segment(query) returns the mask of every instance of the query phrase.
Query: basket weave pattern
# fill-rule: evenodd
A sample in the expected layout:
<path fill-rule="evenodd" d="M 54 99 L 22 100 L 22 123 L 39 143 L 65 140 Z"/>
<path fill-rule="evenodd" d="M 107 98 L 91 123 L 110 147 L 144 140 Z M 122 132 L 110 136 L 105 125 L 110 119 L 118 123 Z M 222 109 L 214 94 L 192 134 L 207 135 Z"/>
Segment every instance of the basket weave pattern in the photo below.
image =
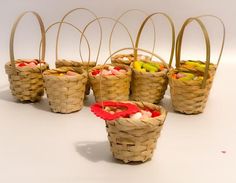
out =
<path fill-rule="evenodd" d="M 124 161 L 126 163 L 134 161 L 139 161 L 143 162 L 148 160 L 152 158 L 154 149 L 155 149 L 157 140 L 160 135 L 166 116 L 166 112 L 163 108 L 153 104 L 148 103 L 134 102 L 136 104 L 141 108 L 149 108 L 155 110 L 161 110 L 161 115 L 157 117 L 153 118 L 149 118 L 140 120 L 136 120 L 128 118 L 121 118 L 114 120 L 110 121 L 106 121 L 106 126 L 108 134 L 108 137 L 113 155 L 117 159 Z"/>
<path fill-rule="evenodd" d="M 49 68 L 47 64 L 41 64 L 41 69 L 39 65 L 33 68 L 27 67 L 19 67 L 21 68 L 16 67 L 14 70 L 12 66 L 11 67 L 11 62 L 9 62 L 5 64 L 5 70 L 8 75 L 8 77 L 10 84 L 10 88 L 13 96 L 14 96 L 19 100 L 22 102 L 26 102 L 28 101 L 32 102 L 39 101 L 43 95 L 44 93 L 43 81 L 41 72 Z M 17 60 L 14 62 L 18 63 L 22 61 L 23 60 Z"/>
<path fill-rule="evenodd" d="M 120 65 L 116 65 L 119 66 L 127 71 L 125 74 L 115 75 L 108 75 L 110 76 L 101 75 L 94 77 L 90 72 L 89 74 L 89 78 L 96 101 L 98 102 L 107 100 L 126 101 L 129 99 L 130 88 L 131 74 L 131 70 L 128 66 Z M 93 68 L 95 69 L 99 69 L 106 68 L 110 65 L 106 65 L 104 66 L 97 66 Z"/>
<path fill-rule="evenodd" d="M 96 66 L 96 62 L 81 62 L 70 60 L 60 59 L 62 60 L 57 60 L 56 63 L 56 68 L 65 67 L 78 67 L 84 69 L 86 72 L 88 68 L 89 71 L 92 68 Z M 88 95 L 90 94 L 90 84 L 88 79 L 86 86 L 86 89 L 85 94 Z"/>
<path fill-rule="evenodd" d="M 154 73 L 144 72 L 138 71 L 134 69 L 133 70 L 131 86 L 131 100 L 138 101 L 153 103 L 159 103 L 160 101 L 164 96 L 168 84 L 168 80 L 167 76 L 166 71 L 162 71 Z"/>
<path fill-rule="evenodd" d="M 187 81 L 182 81 L 178 79 L 173 79 L 172 76 L 173 72 L 174 74 L 174 70 L 170 72 L 169 72 L 168 76 L 169 80 L 170 90 L 172 100 L 172 104 L 175 111 L 176 111 L 187 114 L 197 114 L 203 112 L 207 101 L 210 90 L 212 85 L 213 79 L 211 76 L 207 79 L 205 88 L 201 88 L 202 81 L 193 81 L 195 80 Z"/>
<path fill-rule="evenodd" d="M 81 70 L 79 75 L 73 76 L 64 76 L 52 75 L 55 74 L 60 73 L 64 73 L 70 70 L 75 71 L 70 68 L 60 68 L 52 70 L 48 70 L 43 73 L 43 77 L 45 84 L 46 91 L 50 106 L 53 112 L 65 113 L 69 113 L 74 112 L 80 110 L 83 106 L 84 95 L 85 91 L 85 87 L 87 80 L 87 75 L 85 71 Z"/>

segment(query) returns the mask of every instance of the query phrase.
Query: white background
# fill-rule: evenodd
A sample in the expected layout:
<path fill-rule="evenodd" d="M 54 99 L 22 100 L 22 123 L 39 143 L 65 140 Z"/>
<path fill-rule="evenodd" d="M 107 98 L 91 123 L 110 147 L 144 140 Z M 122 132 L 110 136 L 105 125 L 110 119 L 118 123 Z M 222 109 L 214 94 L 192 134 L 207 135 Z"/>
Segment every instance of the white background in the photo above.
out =
<path fill-rule="evenodd" d="M 22 182 L 26 183 L 95 182 L 142 182 L 181 183 L 236 182 L 236 149 L 235 145 L 236 133 L 236 126 L 234 116 L 236 87 L 234 74 L 236 67 L 235 62 L 236 58 L 235 53 L 236 45 L 235 2 L 231 0 L 220 1 L 202 0 L 152 0 L 138 1 L 133 0 L 127 1 L 89 0 L 85 1 L 77 0 L 33 0 L 10 0 L 6 1 L 0 0 L 0 108 L 1 119 L 0 124 L 0 182 L 9 183 Z M 222 18 L 225 23 L 227 31 L 225 49 L 223 55 L 205 112 L 199 115 L 189 116 L 174 113 L 171 107 L 171 101 L 167 92 L 163 104 L 169 111 L 164 128 L 152 161 L 138 165 L 125 165 L 113 160 L 108 145 L 103 121 L 98 119 L 90 112 L 88 107 L 93 101 L 92 95 L 88 97 L 84 108 L 79 112 L 67 115 L 55 114 L 50 111 L 46 98 L 39 103 L 33 104 L 22 104 L 15 102 L 8 88 L 7 76 L 4 72 L 4 65 L 9 59 L 9 41 L 11 27 L 19 14 L 24 11 L 29 10 L 37 11 L 42 17 L 46 27 L 52 23 L 61 19 L 64 14 L 70 10 L 79 7 L 85 7 L 90 9 L 100 16 L 108 16 L 116 18 L 123 12 L 129 9 L 139 8 L 149 13 L 162 11 L 170 15 L 175 23 L 177 32 L 185 19 L 191 16 L 196 16 L 204 14 L 213 14 Z M 40 37 L 37 25 L 32 17 L 27 16 L 22 21 L 17 32 L 15 43 L 16 58 L 33 58 L 37 56 Z M 196 25 L 192 25 L 188 30 L 185 36 L 183 50 L 183 58 L 204 59 L 205 48 L 202 36 Z M 66 27 L 62 32 L 63 36 L 60 45 L 60 58 L 79 58 L 78 51 L 78 33 Z M 168 26 L 163 19 L 154 18 L 158 31 L 158 45 L 156 52 L 167 59 L 170 40 Z M 219 50 L 222 30 L 214 20 L 209 19 L 207 23 L 208 29 L 211 36 L 212 56 L 212 62 L 216 61 Z M 137 32 L 137 28 L 144 16 L 136 12 L 126 16 L 122 20 L 129 28 L 134 37 Z M 48 33 L 47 60 L 53 68 L 55 60 L 55 38 L 56 28 Z M 127 35 L 118 27 L 113 42 L 113 50 L 124 47 L 130 46 Z M 70 16 L 67 20 L 80 27 L 93 18 L 85 12 L 80 12 Z M 104 21 L 104 41 L 99 63 L 103 63 L 108 54 L 107 40 L 112 23 Z M 149 23 L 142 37 L 142 47 L 150 49 L 152 45 L 152 28 Z M 96 25 L 88 31 L 88 37 L 95 51 L 99 33 Z"/>

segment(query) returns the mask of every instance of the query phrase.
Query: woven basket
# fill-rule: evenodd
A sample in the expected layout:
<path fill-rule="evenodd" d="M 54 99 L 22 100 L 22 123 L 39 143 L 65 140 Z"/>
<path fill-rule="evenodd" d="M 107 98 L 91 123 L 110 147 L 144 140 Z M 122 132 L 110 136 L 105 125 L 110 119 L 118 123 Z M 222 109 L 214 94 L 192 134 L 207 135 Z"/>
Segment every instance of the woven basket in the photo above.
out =
<path fill-rule="evenodd" d="M 153 110 L 160 110 L 161 114 L 160 116 L 153 118 L 149 118 L 140 120 L 136 120 L 128 118 L 121 118 L 114 120 L 110 121 L 106 121 L 106 126 L 108 134 L 108 138 L 110 142 L 111 150 L 113 154 L 114 158 L 124 161 L 125 163 L 132 162 L 144 162 L 152 158 L 154 150 L 156 146 L 157 139 L 159 138 L 167 113 L 164 108 L 156 105 L 144 102 L 145 103 L 139 102 L 133 102 L 141 108 L 149 108 Z"/>
<path fill-rule="evenodd" d="M 73 112 L 78 111 L 83 107 L 83 103 L 85 90 L 85 86 L 87 82 L 87 76 L 86 71 L 76 68 L 62 67 L 60 68 L 55 69 L 51 70 L 48 70 L 43 73 L 43 78 L 45 83 L 45 87 L 47 95 L 51 109 L 53 112 L 64 113 L 69 113 Z M 68 71 L 73 71 L 79 73 L 79 75 L 73 76 L 59 76 L 58 74 L 62 73 L 66 73 Z"/>
<path fill-rule="evenodd" d="M 103 75 L 95 76 L 92 75 L 90 71 L 89 76 L 89 78 L 96 101 L 98 102 L 104 100 L 110 100 L 125 101 L 129 100 L 130 85 L 131 77 L 131 70 L 128 66 L 122 65 L 116 65 L 119 66 L 127 71 L 125 74 L 106 76 Z M 104 69 L 108 68 L 109 64 L 107 65 L 94 67 L 93 69 Z"/>
<path fill-rule="evenodd" d="M 138 71 L 134 69 L 132 63 L 131 66 L 133 72 L 131 87 L 131 97 L 130 95 L 131 100 L 138 101 L 153 103 L 159 103 L 162 98 L 163 98 L 168 85 L 167 70 L 165 70 L 158 72 L 153 73 L 145 72 Z M 149 20 L 154 16 L 157 15 L 162 15 L 167 19 L 171 26 L 172 34 L 172 46 L 170 54 L 170 57 L 169 64 L 170 66 L 173 58 L 175 42 L 175 30 L 173 22 L 169 16 L 163 13 L 154 13 L 147 17 L 142 24 L 139 30 L 136 41 L 135 46 L 137 48 L 138 48 L 139 44 L 140 37 L 144 27 L 148 21 Z M 166 67 L 168 70 L 168 67 L 164 60 L 152 53 L 152 56 L 154 56 L 160 59 Z M 138 60 L 137 55 L 138 49 L 134 50 L 134 61 Z M 148 60 L 144 60 L 145 62 L 149 62 L 154 63 L 153 61 Z"/>
<path fill-rule="evenodd" d="M 159 103 L 162 98 L 163 98 L 168 85 L 167 70 L 165 70 L 158 72 L 153 73 L 137 71 L 138 70 L 134 69 L 132 65 L 131 66 L 133 74 L 132 75 L 131 90 L 132 92 L 130 98 L 135 101 L 140 101 L 152 103 Z M 149 62 L 153 62 L 151 61 L 146 61 Z"/>
<path fill-rule="evenodd" d="M 212 84 L 214 78 L 210 76 L 209 75 L 207 81 L 206 79 L 206 84 L 204 88 L 202 88 L 202 82 L 200 81 L 182 81 L 177 79 L 173 79 L 172 76 L 177 70 L 171 70 L 168 74 L 172 103 L 174 110 L 182 113 L 189 114 L 197 114 L 203 112 L 205 107 Z"/>
<path fill-rule="evenodd" d="M 171 96 L 172 102 L 174 110 L 182 113 L 189 114 L 197 114 L 203 112 L 207 102 L 209 94 L 213 81 L 215 73 L 216 67 L 212 63 L 212 67 L 210 67 L 210 42 L 208 34 L 206 29 L 204 25 L 200 19 L 196 18 L 188 18 L 184 23 L 178 36 L 176 46 L 176 69 L 169 72 L 168 74 Z M 183 68 L 183 64 L 182 67 L 180 62 L 182 41 L 184 31 L 188 24 L 189 24 L 193 21 L 196 21 L 200 26 L 205 38 L 206 46 L 206 58 L 205 71 L 201 72 L 194 70 L 186 70 L 189 72 L 203 76 L 203 81 L 196 81 L 192 80 L 188 81 L 182 81 L 178 79 L 172 78 L 172 75 L 176 72 L 185 70 L 187 68 Z"/>
<path fill-rule="evenodd" d="M 11 34 L 10 45 L 10 57 L 11 61 L 5 64 L 5 70 L 8 75 L 8 77 L 10 84 L 10 88 L 12 93 L 16 98 L 17 99 L 22 102 L 35 102 L 40 100 L 44 93 L 42 74 L 41 74 L 44 70 L 48 69 L 48 64 L 44 63 L 45 53 L 45 48 L 46 44 L 45 33 L 44 25 L 41 18 L 40 17 L 36 12 L 23 12 L 18 18 L 13 26 Z M 16 67 L 15 64 L 21 61 L 28 61 L 21 59 L 15 60 L 14 55 L 14 49 L 13 47 L 14 43 L 14 39 L 15 33 L 17 26 L 22 18 L 29 13 L 30 13 L 34 15 L 37 19 L 40 25 L 41 32 L 42 36 L 42 59 L 36 60 L 38 59 L 33 59 L 33 60 L 38 62 L 38 63 L 42 62 L 44 64 L 40 64 L 32 68 L 27 66 L 25 67 Z"/>
<path fill-rule="evenodd" d="M 65 67 L 77 67 L 85 70 L 87 73 L 87 75 L 89 71 L 92 67 L 96 66 L 99 56 L 102 42 L 102 29 L 99 18 L 98 18 L 96 14 L 90 10 L 85 8 L 76 8 L 72 10 L 71 10 L 63 16 L 63 17 L 60 23 L 57 35 L 56 44 L 56 68 Z M 80 44 L 79 46 L 80 50 L 79 49 L 80 52 L 81 62 L 71 60 L 59 59 L 58 58 L 59 37 L 63 23 L 68 24 L 75 28 L 76 29 L 81 33 Z M 100 32 L 100 38 L 96 60 L 95 62 L 91 61 L 90 62 L 91 53 L 90 55 L 90 50 L 91 50 L 89 42 L 85 35 L 85 32 L 90 24 L 94 22 L 97 22 L 99 26 Z M 87 24 L 83 30 L 84 31 L 82 31 L 73 25 L 73 24 L 65 22 L 65 19 L 70 15 L 76 11 L 82 11 L 80 10 L 86 11 L 94 17 L 95 19 Z M 81 49 L 82 39 L 84 38 L 88 47 L 89 54 L 88 59 L 88 61 L 84 62 L 82 56 Z M 88 95 L 90 94 L 90 84 L 88 79 L 88 83 L 86 85 L 86 90 L 85 94 Z"/>

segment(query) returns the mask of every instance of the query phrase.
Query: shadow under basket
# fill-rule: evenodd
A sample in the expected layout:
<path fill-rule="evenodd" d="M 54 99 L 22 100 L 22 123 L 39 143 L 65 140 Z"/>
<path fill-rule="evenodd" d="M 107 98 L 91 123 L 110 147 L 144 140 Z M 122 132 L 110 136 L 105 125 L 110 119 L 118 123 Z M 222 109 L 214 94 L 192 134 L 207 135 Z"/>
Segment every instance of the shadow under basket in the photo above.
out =
<path fill-rule="evenodd" d="M 156 146 L 157 140 L 159 137 L 166 117 L 167 113 L 163 107 L 152 104 L 150 103 L 130 102 L 136 104 L 139 108 L 143 109 L 148 108 L 154 110 L 158 110 L 162 113 L 160 116 L 152 118 L 141 119 L 119 118 L 115 120 L 110 121 L 106 121 L 106 127 L 111 148 L 114 158 L 121 160 L 125 163 L 134 162 L 144 162 L 152 158 L 154 150 Z"/>
<path fill-rule="evenodd" d="M 8 75 L 8 79 L 10 83 L 10 87 L 12 95 L 16 97 L 16 99 L 22 102 L 35 102 L 40 100 L 44 93 L 44 89 L 43 82 L 42 72 L 48 69 L 48 64 L 44 63 L 42 63 L 40 67 L 39 63 L 37 66 L 33 67 L 26 66 L 24 67 L 17 67 L 13 68 L 11 64 L 11 62 L 9 62 L 5 64 L 5 70 Z M 15 60 L 15 64 L 22 62 L 22 61 L 27 62 L 23 60 Z"/>
<path fill-rule="evenodd" d="M 84 69 L 86 72 L 88 67 L 88 71 L 92 68 L 96 66 L 96 62 L 93 61 L 89 62 L 81 62 L 70 60 L 61 59 L 56 61 L 56 68 L 65 67 L 76 67 Z M 85 94 L 88 95 L 90 94 L 90 89 L 91 87 L 88 79 L 86 86 Z"/>
<path fill-rule="evenodd" d="M 45 83 L 45 87 L 47 95 L 51 109 L 53 112 L 64 113 L 69 113 L 73 112 L 78 111 L 83 107 L 83 102 L 85 94 L 85 86 L 87 82 L 87 75 L 85 71 L 81 69 L 78 69 L 66 67 L 61 67 L 63 68 L 52 69 L 54 70 L 48 70 L 43 73 L 43 78 Z M 64 74 L 68 72 L 68 71 L 72 71 L 78 73 L 77 75 L 71 76 L 62 75 L 62 76 L 59 74 Z"/>
<path fill-rule="evenodd" d="M 209 75 L 206 81 L 206 86 L 202 88 L 202 81 L 197 81 L 193 80 L 187 81 L 181 81 L 183 80 L 173 78 L 172 75 L 179 71 L 172 69 L 168 74 L 170 89 L 172 104 L 175 111 L 186 114 L 196 114 L 201 113 L 203 112 L 207 102 L 209 94 L 213 81 L 213 76 Z"/>

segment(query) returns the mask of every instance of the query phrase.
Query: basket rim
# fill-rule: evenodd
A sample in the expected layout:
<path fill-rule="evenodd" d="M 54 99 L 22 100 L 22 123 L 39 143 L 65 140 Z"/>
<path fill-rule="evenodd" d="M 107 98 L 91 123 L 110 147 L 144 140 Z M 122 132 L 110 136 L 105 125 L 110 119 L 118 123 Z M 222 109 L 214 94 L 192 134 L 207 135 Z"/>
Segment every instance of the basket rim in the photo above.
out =
<path fill-rule="evenodd" d="M 49 67 L 48 63 L 44 62 L 46 61 L 42 62 L 38 62 L 40 63 L 34 67 L 24 66 L 26 67 L 15 67 L 15 69 L 12 67 L 11 62 L 12 61 L 8 61 L 5 65 L 6 68 L 9 69 L 13 70 L 13 69 L 17 71 L 15 72 L 36 72 L 38 71 L 34 69 L 39 69 L 38 73 L 39 71 L 41 74 L 41 70 L 44 70 L 48 68 Z M 15 63 L 15 64 L 21 61 L 27 62 L 27 60 L 22 59 L 18 59 L 14 61 Z M 37 59 L 29 59 L 32 60 L 39 60 Z"/>
<path fill-rule="evenodd" d="M 177 69 L 170 69 L 170 70 L 167 74 L 167 76 L 169 80 L 169 81 L 174 82 L 182 83 L 183 85 L 190 86 L 198 86 L 198 84 L 201 88 L 202 82 L 202 80 L 193 80 L 185 81 L 177 79 L 173 79 L 172 76 L 173 73 L 178 72 L 179 72 L 181 68 Z M 207 83 L 213 79 L 213 76 L 212 76 L 209 74 L 208 73 Z M 187 72 L 192 73 L 197 73 L 195 72 L 190 70 Z M 202 77 L 203 75 L 205 73 L 202 73 Z M 185 72 L 187 71 L 183 71 L 181 72 Z M 170 85 L 170 82 L 169 83 Z"/>
<path fill-rule="evenodd" d="M 156 72 L 153 73 L 149 72 L 145 72 L 139 71 L 135 69 L 134 70 L 133 64 L 132 62 L 130 66 L 132 70 L 132 71 L 136 73 L 136 74 L 149 75 L 153 75 L 151 76 L 155 75 L 153 76 L 158 75 L 159 76 L 161 74 L 166 75 L 170 69 L 169 70 L 166 66 L 165 69 L 167 69 L 167 71 L 163 70 Z M 142 60 L 140 61 L 147 62 L 156 63 L 160 63 L 165 66 L 162 62 L 158 61 L 152 61 L 146 60 Z"/>
<path fill-rule="evenodd" d="M 122 73 L 118 75 L 112 75 L 106 76 L 104 75 L 99 75 L 99 78 L 102 76 L 102 78 L 109 78 L 107 77 L 112 78 L 120 78 L 122 76 L 131 75 L 132 71 L 130 67 L 126 65 L 120 64 L 107 64 L 103 65 L 98 65 L 92 68 L 89 73 L 89 77 L 92 78 L 98 78 L 95 76 L 93 76 L 91 71 L 95 69 L 102 69 L 103 67 L 107 68 L 105 67 L 112 66 L 118 66 L 123 68 L 126 69 L 127 72 L 126 73 Z"/>
<path fill-rule="evenodd" d="M 71 78 L 78 77 L 87 77 L 87 74 L 85 70 L 81 68 L 77 69 L 76 69 L 72 67 L 58 67 L 60 68 L 50 69 L 49 69 L 45 71 L 42 73 L 44 77 L 56 77 L 54 78 L 61 77 Z M 58 76 L 54 74 L 61 73 L 65 73 L 69 71 L 72 71 L 77 73 L 77 75 L 68 77 L 66 76 Z"/>
<path fill-rule="evenodd" d="M 152 106 L 154 108 L 158 108 L 160 110 L 161 114 L 162 115 L 152 118 L 136 119 L 124 118 L 122 117 L 111 121 L 107 120 L 108 123 L 118 122 L 122 122 L 121 123 L 125 121 L 127 122 L 131 122 L 129 124 L 129 126 L 133 126 L 138 128 L 138 126 L 143 126 L 144 124 L 150 126 L 150 125 L 159 126 L 163 125 L 168 112 L 167 111 L 164 107 L 160 105 L 156 105 L 151 103 L 146 102 L 130 101 L 120 101 L 126 103 L 130 103 L 138 105 L 138 104 L 146 106 Z M 140 107 L 139 105 L 138 107 Z"/>

